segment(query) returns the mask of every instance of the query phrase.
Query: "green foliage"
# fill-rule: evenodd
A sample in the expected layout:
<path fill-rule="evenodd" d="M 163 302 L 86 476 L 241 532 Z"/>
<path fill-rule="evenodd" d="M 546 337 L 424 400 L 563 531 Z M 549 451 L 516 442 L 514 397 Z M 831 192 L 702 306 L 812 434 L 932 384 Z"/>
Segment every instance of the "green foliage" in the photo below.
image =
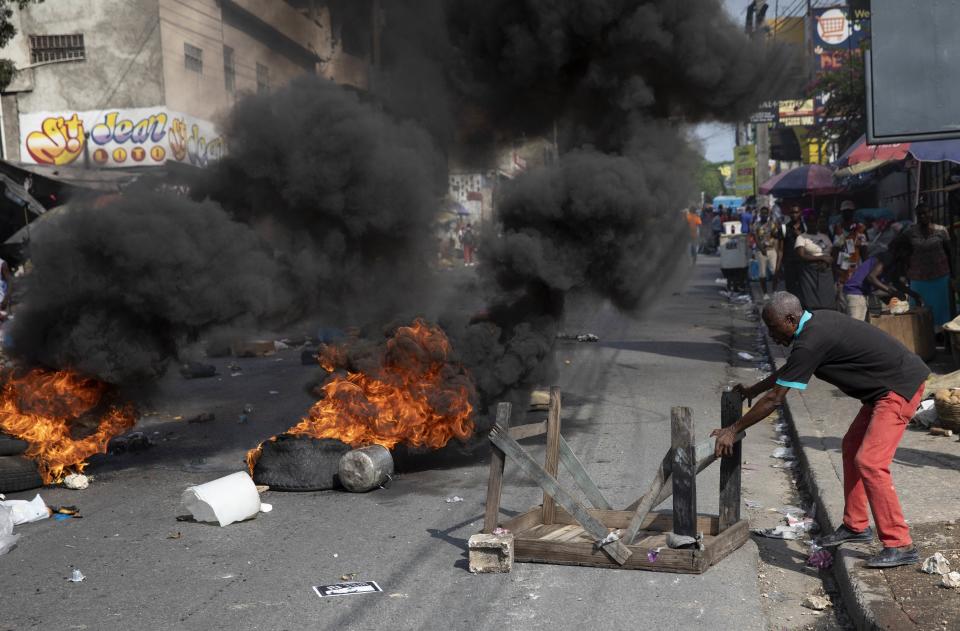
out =
<path fill-rule="evenodd" d="M 866 122 L 866 101 L 863 50 L 858 50 L 849 55 L 845 60 L 844 65 L 837 69 L 821 72 L 815 81 L 807 87 L 807 98 L 814 98 L 818 95 L 829 95 L 817 124 L 811 129 L 811 134 L 822 142 L 834 146 L 838 152 L 842 152 L 864 134 Z"/>
<path fill-rule="evenodd" d="M 16 28 L 12 22 L 15 7 L 22 9 L 31 4 L 38 4 L 44 0 L 0 0 L 0 48 L 6 46 L 13 38 L 17 32 Z M 11 60 L 5 59 L 0 59 L 0 91 L 4 90 L 13 80 L 16 74 L 16 69 L 14 64 Z"/>
<path fill-rule="evenodd" d="M 726 194 L 726 190 L 723 177 L 719 170 L 720 165 L 703 160 L 699 167 L 697 175 L 697 181 L 698 191 L 704 192 L 704 198 L 711 201 L 714 197 Z"/>

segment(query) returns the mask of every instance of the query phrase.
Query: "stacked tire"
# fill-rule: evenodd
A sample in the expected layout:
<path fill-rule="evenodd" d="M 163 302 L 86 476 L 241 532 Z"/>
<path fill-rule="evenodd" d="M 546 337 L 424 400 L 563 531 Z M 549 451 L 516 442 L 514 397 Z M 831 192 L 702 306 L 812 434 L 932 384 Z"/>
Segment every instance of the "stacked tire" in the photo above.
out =
<path fill-rule="evenodd" d="M 0 433 L 0 493 L 10 493 L 40 487 L 43 483 L 35 463 L 22 455 L 26 450 L 28 446 L 26 442 Z"/>

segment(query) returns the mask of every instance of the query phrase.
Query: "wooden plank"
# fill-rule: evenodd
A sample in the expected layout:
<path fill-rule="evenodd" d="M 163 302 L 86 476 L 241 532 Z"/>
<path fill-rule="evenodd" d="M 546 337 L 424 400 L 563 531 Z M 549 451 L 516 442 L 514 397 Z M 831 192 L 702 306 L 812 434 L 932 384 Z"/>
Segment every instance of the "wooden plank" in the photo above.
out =
<path fill-rule="evenodd" d="M 620 529 L 628 527 L 634 513 L 629 511 L 608 511 L 597 509 L 588 509 L 589 513 L 603 523 L 609 529 Z M 641 532 L 657 531 L 666 532 L 672 530 L 672 512 L 650 512 L 641 524 Z M 714 535 L 718 533 L 718 517 L 700 514 L 698 518 L 697 527 L 699 532 Z M 576 522 L 567 512 L 558 506 L 555 522 L 567 524 Z"/>
<path fill-rule="evenodd" d="M 499 516 L 499 511 L 502 489 L 502 483 L 505 460 L 503 452 L 492 443 L 491 448 L 491 457 L 485 511 L 483 532 L 489 534 L 496 528 Z M 503 427 L 509 427 L 512 405 L 508 402 L 501 402 L 497 404 L 496 423 Z"/>
<path fill-rule="evenodd" d="M 546 452 L 544 470 L 550 477 L 557 478 L 558 473 L 561 401 L 560 387 L 552 386 L 550 390 L 549 408 L 547 421 L 546 442 Z M 554 500 L 545 490 L 542 505 L 542 523 L 547 524 L 553 523 L 555 508 Z"/>
<path fill-rule="evenodd" d="M 538 464 L 517 442 L 510 438 L 505 429 L 495 424 L 490 433 L 490 440 L 518 465 L 525 474 L 532 479 L 594 537 L 597 542 L 606 538 L 610 530 L 601 522 L 591 515 L 586 508 Z M 626 561 L 632 553 L 621 541 L 615 541 L 603 547 L 606 553 L 621 563 Z"/>
<path fill-rule="evenodd" d="M 559 439 L 559 449 L 560 461 L 573 478 L 579 488 L 594 507 L 607 510 L 612 510 L 612 506 L 589 476 L 582 463 L 575 455 L 567 442 L 561 435 Z"/>
<path fill-rule="evenodd" d="M 742 443 L 738 441 L 734 444 L 732 456 L 721 458 L 719 508 L 719 525 L 721 531 L 738 522 L 741 516 L 741 483 Z M 743 398 L 740 393 L 732 391 L 722 393 L 721 402 L 721 427 L 729 427 L 735 423 L 741 418 L 743 406 Z"/>
<path fill-rule="evenodd" d="M 509 433 L 511 437 L 518 441 L 545 433 L 547 424 L 545 420 L 537 423 L 527 424 L 509 428 Z"/>
<path fill-rule="evenodd" d="M 697 533 L 696 525 L 697 509 L 696 486 L 696 463 L 692 410 L 686 407 L 674 407 L 671 411 L 671 437 L 673 458 L 672 467 L 673 511 L 673 532 L 679 535 L 696 537 Z"/>
<path fill-rule="evenodd" d="M 520 514 L 502 524 L 502 527 L 513 533 L 520 533 L 528 530 L 540 524 L 541 509 L 539 505 L 524 513 Z"/>
<path fill-rule="evenodd" d="M 709 543 L 705 545 L 705 551 L 708 556 L 707 562 L 711 565 L 716 564 L 729 554 L 738 549 L 750 538 L 749 525 L 746 520 L 742 520 L 731 525 L 714 537 Z"/>
<path fill-rule="evenodd" d="M 672 464 L 672 452 L 668 451 L 661 462 L 652 482 L 634 510 L 634 514 L 628 527 L 622 538 L 629 545 L 634 541 L 646 516 L 654 506 L 654 500 L 659 494 L 671 472 Z"/>
<path fill-rule="evenodd" d="M 543 534 L 539 537 L 541 540 L 560 541 L 564 540 L 566 536 L 570 534 L 571 531 L 578 531 L 583 532 L 582 527 L 577 524 L 561 525 L 563 524 L 555 524 L 544 527 L 553 529 L 550 533 Z"/>
<path fill-rule="evenodd" d="M 701 573 L 706 567 L 702 556 L 696 555 L 690 550 L 674 550 L 664 547 L 660 552 L 656 560 L 651 562 L 647 556 L 647 550 L 636 548 L 635 553 L 623 564 L 618 564 L 588 541 L 572 541 L 564 542 L 537 540 L 514 537 L 515 561 L 526 562 L 540 562 L 558 564 L 613 568 L 636 569 L 682 573 Z"/>
<path fill-rule="evenodd" d="M 699 474 L 717 459 L 714 454 L 715 443 L 714 439 L 709 439 L 697 444 L 695 452 L 697 457 L 697 473 Z M 651 508 L 658 506 L 672 496 L 672 478 L 669 474 L 660 492 L 651 505 Z M 645 495 L 641 495 L 624 509 L 630 511 L 635 510 L 640 503 L 645 497 Z M 740 432 L 737 437 L 737 441 L 742 440 L 745 436 L 745 432 Z"/>

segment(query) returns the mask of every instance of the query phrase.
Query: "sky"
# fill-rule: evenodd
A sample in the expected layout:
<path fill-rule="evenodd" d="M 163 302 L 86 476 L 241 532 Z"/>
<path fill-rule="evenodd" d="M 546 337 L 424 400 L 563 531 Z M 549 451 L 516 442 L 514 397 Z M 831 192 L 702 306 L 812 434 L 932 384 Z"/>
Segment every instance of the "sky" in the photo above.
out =
<path fill-rule="evenodd" d="M 735 126 L 725 124 L 699 124 L 694 129 L 694 133 L 703 143 L 707 160 L 712 162 L 729 161 L 733 160 L 733 149 L 735 142 Z M 742 23 L 745 18 L 745 11 L 749 0 L 722 0 L 722 3 L 733 18 L 736 23 Z"/>

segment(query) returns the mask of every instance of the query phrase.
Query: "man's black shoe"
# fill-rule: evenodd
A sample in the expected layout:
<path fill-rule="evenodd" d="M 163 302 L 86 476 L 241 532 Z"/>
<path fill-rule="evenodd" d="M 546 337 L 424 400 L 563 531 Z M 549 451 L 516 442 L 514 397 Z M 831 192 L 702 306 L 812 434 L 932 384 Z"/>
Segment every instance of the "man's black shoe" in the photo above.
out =
<path fill-rule="evenodd" d="M 873 530 L 868 526 L 863 532 L 855 532 L 848 528 L 842 523 L 833 533 L 823 536 L 817 543 L 822 547 L 835 547 L 847 542 L 871 542 L 873 539 Z"/>
<path fill-rule="evenodd" d="M 866 567 L 877 568 L 885 568 L 911 564 L 919 562 L 918 552 L 913 545 L 901 547 L 884 547 L 880 553 L 872 557 L 865 562 Z"/>

